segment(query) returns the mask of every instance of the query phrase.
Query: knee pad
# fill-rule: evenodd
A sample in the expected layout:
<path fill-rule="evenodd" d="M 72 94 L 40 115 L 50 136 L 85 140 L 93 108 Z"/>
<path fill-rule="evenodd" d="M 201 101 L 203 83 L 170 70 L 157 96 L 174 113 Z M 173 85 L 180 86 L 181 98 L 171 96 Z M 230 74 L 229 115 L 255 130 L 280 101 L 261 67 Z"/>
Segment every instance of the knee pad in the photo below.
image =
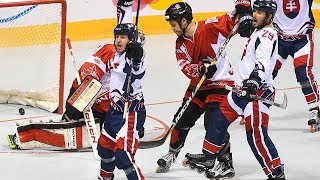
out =
<path fill-rule="evenodd" d="M 114 157 L 114 152 L 111 150 L 106 148 L 99 144 L 98 144 L 97 148 L 99 156 L 103 159 L 109 159 L 113 157 Z"/>
<path fill-rule="evenodd" d="M 308 88 L 312 86 L 309 81 L 301 81 L 303 82 L 299 82 L 301 86 L 302 89 Z M 317 84 L 316 81 L 312 81 L 311 83 L 316 85 Z"/>

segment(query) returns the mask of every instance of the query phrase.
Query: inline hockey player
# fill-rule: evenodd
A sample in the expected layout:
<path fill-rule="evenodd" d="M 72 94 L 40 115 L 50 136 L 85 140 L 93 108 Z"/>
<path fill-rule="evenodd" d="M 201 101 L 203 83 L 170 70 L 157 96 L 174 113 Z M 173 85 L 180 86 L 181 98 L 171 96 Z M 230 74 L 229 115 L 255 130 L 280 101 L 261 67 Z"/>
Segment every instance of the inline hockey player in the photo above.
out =
<path fill-rule="evenodd" d="M 218 107 L 221 100 L 230 92 L 223 87 L 226 85 L 233 85 L 233 71 L 225 52 L 219 57 L 215 57 L 220 47 L 235 25 L 237 17 L 241 14 L 248 13 L 251 9 L 251 2 L 248 0 L 236 1 L 235 10 L 231 13 L 218 17 L 211 18 L 205 21 L 193 22 L 192 10 L 189 4 L 182 2 L 174 3 L 166 10 L 165 15 L 166 21 L 170 24 L 171 28 L 177 35 L 176 46 L 176 57 L 180 70 L 190 79 L 190 83 L 185 93 L 182 104 L 175 115 L 174 118 L 178 115 L 185 103 L 192 93 L 202 76 L 206 75 L 206 79 L 180 118 L 172 132 L 169 147 L 169 152 L 157 161 L 158 167 L 155 172 L 167 172 L 183 147 L 187 136 L 190 130 L 203 113 L 205 113 L 204 124 L 207 131 L 209 123 L 207 113 Z M 234 176 L 234 170 L 232 164 L 232 160 L 229 143 L 229 136 L 226 134 L 225 141 L 226 147 L 221 156 L 226 157 L 218 160 L 229 168 L 225 170 L 230 176 Z M 210 151 L 213 147 L 208 142 L 211 137 L 207 135 L 204 141 L 203 151 Z M 207 66 L 216 58 L 218 58 L 217 63 L 213 65 Z"/>
<path fill-rule="evenodd" d="M 264 173 L 268 176 L 268 180 L 285 180 L 284 169 L 276 148 L 268 135 L 269 111 L 270 106 L 259 101 L 252 99 L 253 95 L 268 99 L 273 100 L 275 93 L 274 84 L 272 74 L 276 61 L 278 47 L 277 38 L 277 33 L 273 27 L 272 22 L 275 13 L 277 9 L 276 3 L 271 0 L 256 0 L 253 5 L 253 17 L 252 28 L 248 27 L 248 33 L 244 33 L 250 36 L 239 65 L 239 70 L 237 78 L 237 84 L 236 89 L 239 89 L 242 93 L 231 92 L 223 100 L 219 107 L 211 112 L 208 117 L 212 122 L 208 128 L 207 133 L 211 133 L 212 139 L 209 143 L 213 146 L 212 151 L 204 151 L 204 154 L 194 154 L 186 153 L 184 164 L 200 171 L 205 171 L 206 175 L 209 179 L 220 179 L 225 178 L 225 175 L 215 169 L 212 169 L 212 164 L 217 157 L 220 150 L 224 148 L 225 144 L 224 138 L 230 124 L 236 120 L 240 115 L 244 115 L 247 138 L 247 140 L 253 153 L 260 164 Z M 254 32 L 253 28 L 256 28 Z"/>

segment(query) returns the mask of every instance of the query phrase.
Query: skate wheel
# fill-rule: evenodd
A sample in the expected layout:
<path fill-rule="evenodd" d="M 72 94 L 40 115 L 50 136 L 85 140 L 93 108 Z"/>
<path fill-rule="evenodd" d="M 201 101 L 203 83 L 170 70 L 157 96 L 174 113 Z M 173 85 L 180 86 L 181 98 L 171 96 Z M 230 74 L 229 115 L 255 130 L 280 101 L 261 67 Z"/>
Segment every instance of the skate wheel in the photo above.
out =
<path fill-rule="evenodd" d="M 196 169 L 196 166 L 189 164 L 189 169 L 192 170 Z"/>
<path fill-rule="evenodd" d="M 159 159 L 157 162 L 157 164 L 161 167 L 165 167 L 166 165 L 166 161 L 162 159 Z"/>
<path fill-rule="evenodd" d="M 189 160 L 188 159 L 184 159 L 183 161 L 182 159 L 182 164 L 185 168 L 186 167 L 189 165 Z"/>
<path fill-rule="evenodd" d="M 198 174 L 202 174 L 204 171 L 205 170 L 201 169 L 197 168 L 196 171 Z"/>

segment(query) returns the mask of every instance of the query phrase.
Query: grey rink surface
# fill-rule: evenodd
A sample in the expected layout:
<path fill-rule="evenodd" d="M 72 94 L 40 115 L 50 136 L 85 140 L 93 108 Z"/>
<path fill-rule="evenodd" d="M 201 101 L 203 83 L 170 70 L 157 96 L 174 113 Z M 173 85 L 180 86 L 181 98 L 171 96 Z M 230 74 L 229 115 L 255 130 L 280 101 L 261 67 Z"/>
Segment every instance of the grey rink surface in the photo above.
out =
<path fill-rule="evenodd" d="M 95 180 L 99 171 L 99 161 L 95 160 L 91 152 L 62 152 L 39 150 L 10 150 L 4 136 L 15 133 L 15 122 L 26 122 L 32 119 L 34 121 L 53 119 L 58 120 L 59 116 L 35 108 L 25 107 L 26 114 L 22 116 L 18 114 L 19 105 L 12 105 L 0 104 L 0 180 L 38 180 L 42 179 L 53 180 L 65 179 L 70 180 Z M 288 97 L 288 108 L 284 110 L 273 107 L 270 114 L 269 133 L 285 166 L 286 177 L 290 180 L 309 179 L 320 179 L 319 166 L 320 132 L 312 134 L 308 132 L 307 119 L 307 105 L 295 79 L 292 60 L 288 58 L 276 80 L 276 89 L 283 88 Z M 170 126 L 172 118 L 178 107 L 188 84 L 188 80 L 180 71 L 176 63 L 174 52 L 175 46 L 175 35 L 148 36 L 145 48 L 147 53 L 148 67 L 144 83 L 147 111 L 146 134 L 147 138 L 157 137 L 163 133 L 164 127 L 153 119 L 158 119 Z M 204 137 L 203 116 L 191 130 L 187 139 L 185 146 L 182 150 L 176 162 L 168 173 L 160 174 L 155 173 L 157 159 L 168 151 L 168 139 L 164 145 L 152 149 L 138 150 L 135 159 L 137 164 L 141 169 L 146 179 L 160 180 L 165 179 L 182 179 L 187 180 L 206 179 L 203 175 L 182 166 L 181 162 L 186 153 L 200 153 Z M 237 180 L 253 180 L 266 179 L 264 174 L 248 145 L 246 139 L 244 126 L 239 125 L 238 119 L 230 127 L 232 151 Z M 73 44 L 78 67 L 93 53 L 98 45 L 107 42 L 112 43 L 113 39 L 95 41 L 77 42 Z M 230 42 L 226 49 L 233 67 L 237 72 L 237 65 L 242 53 L 246 40 L 236 36 Z M 317 29 L 315 36 L 315 49 L 314 70 L 316 78 L 319 82 L 320 64 L 320 33 Z M 70 55 L 66 52 L 66 73 L 65 93 L 66 95 L 74 77 L 74 73 Z M 115 170 L 115 179 L 119 180 L 126 179 L 125 174 L 121 171 Z M 277 99 L 281 102 L 281 92 Z"/>

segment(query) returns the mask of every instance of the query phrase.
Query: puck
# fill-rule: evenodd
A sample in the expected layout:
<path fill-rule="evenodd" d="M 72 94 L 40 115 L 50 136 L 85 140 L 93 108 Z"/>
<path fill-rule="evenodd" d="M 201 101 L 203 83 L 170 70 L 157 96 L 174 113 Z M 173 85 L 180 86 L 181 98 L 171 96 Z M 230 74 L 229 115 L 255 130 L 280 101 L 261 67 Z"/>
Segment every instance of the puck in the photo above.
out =
<path fill-rule="evenodd" d="M 23 108 L 19 108 L 19 111 L 20 115 L 24 115 L 25 114 L 25 110 Z"/>

